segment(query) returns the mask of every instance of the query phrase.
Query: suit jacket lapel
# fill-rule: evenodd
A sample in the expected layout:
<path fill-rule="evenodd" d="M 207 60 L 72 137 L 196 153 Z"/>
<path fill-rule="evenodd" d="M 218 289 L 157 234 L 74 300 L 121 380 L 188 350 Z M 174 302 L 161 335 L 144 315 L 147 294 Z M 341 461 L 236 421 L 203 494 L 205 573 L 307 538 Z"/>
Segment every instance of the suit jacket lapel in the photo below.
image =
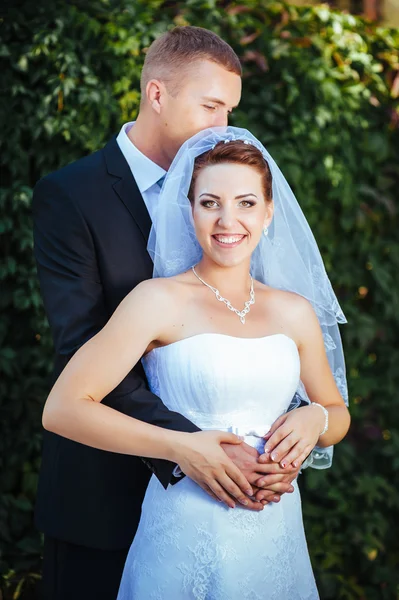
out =
<path fill-rule="evenodd" d="M 144 201 L 129 167 L 116 141 L 115 136 L 103 149 L 108 172 L 119 179 L 113 183 L 112 187 L 118 196 L 125 205 L 136 222 L 143 236 L 145 244 L 147 242 L 151 227 L 151 220 Z"/>

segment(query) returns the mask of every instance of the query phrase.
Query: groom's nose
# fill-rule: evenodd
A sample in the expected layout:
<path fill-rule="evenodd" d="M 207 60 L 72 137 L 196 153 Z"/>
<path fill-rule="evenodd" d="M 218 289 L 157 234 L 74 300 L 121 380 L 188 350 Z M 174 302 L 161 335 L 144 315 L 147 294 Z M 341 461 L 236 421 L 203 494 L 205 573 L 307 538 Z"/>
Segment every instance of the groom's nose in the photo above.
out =
<path fill-rule="evenodd" d="M 222 127 L 226 127 L 228 124 L 228 114 L 223 110 L 218 110 L 217 113 L 215 120 L 214 126 Z"/>

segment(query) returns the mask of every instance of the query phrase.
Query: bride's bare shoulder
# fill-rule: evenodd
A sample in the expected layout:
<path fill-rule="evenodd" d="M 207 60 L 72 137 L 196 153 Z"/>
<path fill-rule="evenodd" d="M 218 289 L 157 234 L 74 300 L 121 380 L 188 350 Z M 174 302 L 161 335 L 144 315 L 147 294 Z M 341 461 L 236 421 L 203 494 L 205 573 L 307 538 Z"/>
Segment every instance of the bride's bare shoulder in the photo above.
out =
<path fill-rule="evenodd" d="M 162 278 L 156 278 L 142 281 L 133 289 L 127 297 L 127 301 L 134 306 L 138 303 L 145 305 L 152 309 L 160 307 L 169 310 L 171 306 L 178 305 L 184 298 L 187 286 L 185 279 L 181 276 Z"/>
<path fill-rule="evenodd" d="M 281 310 L 296 319 L 309 313 L 309 311 L 313 311 L 311 304 L 306 298 L 296 293 L 277 289 L 257 282 L 258 288 L 261 296 L 266 303 L 271 307 L 276 307 L 280 312 Z"/>

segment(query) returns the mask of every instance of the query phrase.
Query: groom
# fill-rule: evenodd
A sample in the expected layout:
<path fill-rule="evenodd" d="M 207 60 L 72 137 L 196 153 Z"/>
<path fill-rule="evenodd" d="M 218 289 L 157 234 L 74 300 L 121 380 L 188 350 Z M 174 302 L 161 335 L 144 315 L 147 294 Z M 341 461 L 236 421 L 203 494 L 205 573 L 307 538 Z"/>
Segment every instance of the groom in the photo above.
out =
<path fill-rule="evenodd" d="M 239 59 L 229 45 L 212 32 L 197 27 L 178 27 L 156 39 L 147 53 L 141 79 L 142 100 L 137 122 L 125 124 L 118 135 L 101 150 L 42 179 L 35 188 L 33 203 L 35 253 L 44 304 L 51 328 L 56 352 L 55 373 L 56 378 L 76 350 L 103 327 L 124 297 L 140 282 L 152 277 L 152 263 L 146 249 L 147 241 L 163 178 L 180 146 L 195 133 L 209 127 L 227 125 L 228 115 L 239 102 L 241 93 L 241 69 Z M 114 454 L 90 448 L 45 431 L 36 513 L 37 526 L 45 533 L 43 577 L 43 597 L 47 600 L 112 600 L 116 597 L 124 562 L 138 524 L 142 500 L 152 471 L 165 487 L 177 481 L 173 474 L 176 465 L 160 460 L 143 461 L 135 457 Z M 194 432 L 198 428 L 181 415 L 168 410 L 159 398 L 148 390 L 142 366 L 138 364 L 118 387 L 103 402 L 127 415 L 159 426 L 180 431 Z M 258 491 L 257 500 L 287 492 L 296 473 L 287 476 L 275 465 L 259 465 L 257 452 L 245 444 L 237 446 L 225 444 L 224 450 L 252 484 L 269 472 L 266 490 Z M 260 507 L 258 503 L 251 502 L 250 508 Z"/>

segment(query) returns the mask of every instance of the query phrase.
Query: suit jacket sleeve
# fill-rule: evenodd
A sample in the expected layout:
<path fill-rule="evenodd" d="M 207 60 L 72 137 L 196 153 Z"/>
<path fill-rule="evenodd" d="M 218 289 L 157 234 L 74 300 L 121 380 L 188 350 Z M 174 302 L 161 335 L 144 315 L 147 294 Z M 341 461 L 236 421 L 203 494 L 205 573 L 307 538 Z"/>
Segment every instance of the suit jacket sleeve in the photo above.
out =
<path fill-rule="evenodd" d="M 34 250 L 44 306 L 49 322 L 57 355 L 56 372 L 60 372 L 77 349 L 98 332 L 106 323 L 109 317 L 104 300 L 103 289 L 98 268 L 95 249 L 89 227 L 77 205 L 59 183 L 48 176 L 37 184 L 33 197 L 34 241 Z M 177 431 L 195 432 L 199 429 L 183 416 L 167 409 L 161 399 L 148 390 L 143 374 L 137 368 L 132 370 L 121 385 L 103 400 L 104 403 L 127 415 L 158 426 Z M 175 465 L 167 461 L 154 459 L 144 461 L 151 469 L 165 487 L 176 480 L 171 475 Z"/>

